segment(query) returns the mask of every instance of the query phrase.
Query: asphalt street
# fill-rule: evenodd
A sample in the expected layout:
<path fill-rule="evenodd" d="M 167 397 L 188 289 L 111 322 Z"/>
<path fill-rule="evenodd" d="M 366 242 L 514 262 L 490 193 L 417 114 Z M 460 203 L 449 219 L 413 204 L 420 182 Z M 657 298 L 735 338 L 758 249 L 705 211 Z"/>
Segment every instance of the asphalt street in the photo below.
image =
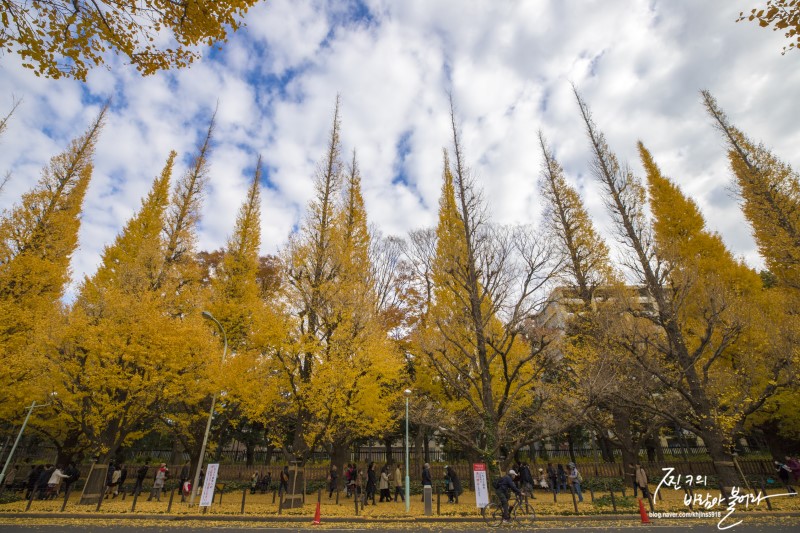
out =
<path fill-rule="evenodd" d="M 84 525 L 55 524 L 51 525 L 21 524 L 0 524 L 0 533 L 161 533 L 167 532 L 206 533 L 220 530 L 233 529 L 250 533 L 291 533 L 316 529 L 331 532 L 383 531 L 389 533 L 407 533 L 411 531 L 456 531 L 468 533 L 485 533 L 491 531 L 509 531 L 532 530 L 543 533 L 569 530 L 593 533 L 629 533 L 633 530 L 654 530 L 660 533 L 675 533 L 688 532 L 695 533 L 718 532 L 716 524 L 656 525 L 633 525 L 629 527 L 584 527 L 580 523 L 540 524 L 531 529 L 512 526 L 497 528 L 478 527 L 474 524 L 438 524 L 429 526 L 418 523 L 411 528 L 398 529 L 387 523 L 346 526 L 313 526 L 309 524 L 291 528 L 273 527 L 265 527 L 258 525 L 239 525 L 199 526 L 195 524 L 155 526 L 115 525 L 94 524 Z M 796 533 L 800 528 L 800 523 L 795 519 L 794 523 L 784 524 L 769 524 L 761 522 L 744 523 L 728 530 L 737 533 Z"/>

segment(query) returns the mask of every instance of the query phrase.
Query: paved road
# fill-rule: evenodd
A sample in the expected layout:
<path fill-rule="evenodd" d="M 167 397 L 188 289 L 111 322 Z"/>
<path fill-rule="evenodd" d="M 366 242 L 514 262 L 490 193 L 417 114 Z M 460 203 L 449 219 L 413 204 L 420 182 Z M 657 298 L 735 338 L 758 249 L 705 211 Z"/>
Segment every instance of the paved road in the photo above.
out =
<path fill-rule="evenodd" d="M 195 524 L 173 525 L 158 527 L 129 525 L 115 526 L 96 524 L 78 526 L 65 524 L 45 525 L 4 524 L 0 522 L 0 533 L 182 533 L 211 533 L 222 530 L 234 529 L 251 533 L 293 533 L 315 529 L 309 524 L 290 528 L 268 527 L 235 524 L 207 527 L 199 526 Z M 566 529 L 590 533 L 632 533 L 632 529 L 653 529 L 660 533 L 702 533 L 719 532 L 715 524 L 701 525 L 661 525 L 653 524 L 649 526 L 635 525 L 623 528 L 617 527 L 584 527 L 578 522 L 554 525 L 541 523 L 535 527 L 535 531 L 544 533 L 551 532 L 563 533 Z M 379 524 L 344 526 L 317 527 L 318 531 L 350 533 L 361 531 L 382 531 L 388 533 L 407 533 L 411 531 L 455 531 L 467 533 L 486 533 L 490 531 L 521 531 L 520 527 L 506 527 L 497 529 L 476 527 L 472 524 L 462 524 L 443 525 L 445 524 L 430 525 L 416 524 L 413 529 L 393 529 L 391 524 Z M 796 519 L 792 523 L 776 525 L 771 525 L 761 522 L 744 523 L 729 530 L 738 533 L 796 533 L 800 528 L 800 520 Z"/>

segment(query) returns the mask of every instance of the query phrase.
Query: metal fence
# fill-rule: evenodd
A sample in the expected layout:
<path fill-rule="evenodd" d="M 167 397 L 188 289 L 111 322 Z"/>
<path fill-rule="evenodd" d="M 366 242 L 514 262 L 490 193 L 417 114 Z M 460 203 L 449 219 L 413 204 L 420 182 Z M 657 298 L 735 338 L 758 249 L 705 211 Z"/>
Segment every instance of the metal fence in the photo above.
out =
<path fill-rule="evenodd" d="M 518 455 L 519 459 L 529 462 L 538 462 L 551 460 L 555 462 L 572 460 L 573 455 L 576 459 L 604 463 L 603 457 L 599 449 L 592 447 L 574 447 L 572 452 L 567 448 L 562 447 L 554 449 L 522 449 Z M 641 449 L 640 457 L 663 457 L 665 461 L 702 460 L 709 457 L 706 446 L 663 446 L 658 449 Z M 386 447 L 364 447 L 351 451 L 348 462 L 365 463 L 372 461 L 379 463 L 395 463 L 404 461 L 405 453 L 403 447 L 393 447 L 387 455 Z M 128 452 L 126 459 L 131 462 L 183 462 L 190 459 L 186 452 L 173 458 L 173 449 L 169 449 L 133 449 Z M 433 449 L 422 453 L 422 461 L 432 463 L 447 464 L 470 463 L 470 456 L 462 452 Z M 226 464 L 246 464 L 247 453 L 244 447 L 224 450 L 219 453 L 207 453 L 206 462 L 218 462 Z M 27 457 L 34 461 L 54 461 L 57 453 L 54 448 L 43 445 L 18 455 L 19 459 Z M 268 465 L 282 463 L 284 459 L 279 451 L 270 452 L 257 449 L 254 453 L 253 465 Z M 769 452 L 753 447 L 742 446 L 736 449 L 740 457 L 754 456 L 766 456 Z M 320 451 L 313 454 L 309 463 L 324 463 L 330 461 L 330 453 Z M 613 455 L 616 464 L 622 457 L 621 450 L 615 448 Z M 417 450 L 411 448 L 412 461 L 417 461 Z M 1 462 L 4 454 L 0 453 Z"/>

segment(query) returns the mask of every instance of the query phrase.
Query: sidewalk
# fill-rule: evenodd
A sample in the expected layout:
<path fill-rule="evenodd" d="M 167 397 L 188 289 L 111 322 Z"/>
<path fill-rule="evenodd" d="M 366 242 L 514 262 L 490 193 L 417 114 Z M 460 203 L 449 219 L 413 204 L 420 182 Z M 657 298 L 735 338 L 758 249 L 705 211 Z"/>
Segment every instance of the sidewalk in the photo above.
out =
<path fill-rule="evenodd" d="M 127 514 L 52 513 L 0 513 L 0 521 L 5 518 L 49 519 L 54 521 L 84 519 L 89 521 L 100 520 L 147 520 L 170 521 L 249 522 L 288 523 L 309 523 L 313 518 L 313 514 L 306 516 L 276 516 L 183 514 L 179 515 L 149 514 Z M 457 523 L 484 523 L 480 514 L 474 517 L 449 517 L 423 516 L 401 517 L 323 517 L 323 522 L 334 523 L 427 523 L 434 524 Z M 537 516 L 536 522 L 554 522 L 567 523 L 574 522 L 631 521 L 640 522 L 640 514 L 603 514 L 601 515 L 553 515 Z M 785 512 L 776 511 L 768 513 L 733 513 L 732 518 L 770 519 L 771 518 L 800 517 L 800 512 L 789 511 Z"/>

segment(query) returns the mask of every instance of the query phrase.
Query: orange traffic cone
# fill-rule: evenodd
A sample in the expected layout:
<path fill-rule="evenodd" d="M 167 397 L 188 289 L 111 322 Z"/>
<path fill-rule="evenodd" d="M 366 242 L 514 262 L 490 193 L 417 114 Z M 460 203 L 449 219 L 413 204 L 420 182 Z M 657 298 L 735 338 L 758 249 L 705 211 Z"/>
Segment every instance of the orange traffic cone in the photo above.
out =
<path fill-rule="evenodd" d="M 316 510 L 314 519 L 312 523 L 312 525 L 321 525 L 321 521 L 320 502 L 317 502 Z"/>
<path fill-rule="evenodd" d="M 638 499 L 639 503 L 639 507 L 641 518 L 642 525 L 643 524 L 650 524 L 650 521 L 647 513 L 644 506 L 643 502 L 641 498 Z"/>

